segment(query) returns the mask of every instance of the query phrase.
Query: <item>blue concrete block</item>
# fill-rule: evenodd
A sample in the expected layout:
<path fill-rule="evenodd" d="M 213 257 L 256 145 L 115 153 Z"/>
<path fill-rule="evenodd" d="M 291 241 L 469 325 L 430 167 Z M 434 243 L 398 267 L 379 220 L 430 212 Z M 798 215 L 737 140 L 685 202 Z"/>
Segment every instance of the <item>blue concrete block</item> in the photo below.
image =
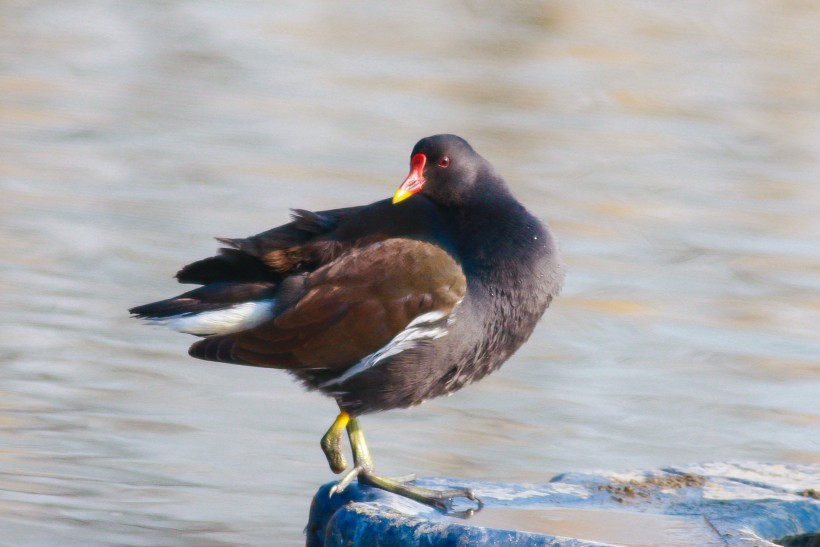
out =
<path fill-rule="evenodd" d="M 508 484 L 428 478 L 416 483 L 429 488 L 471 487 L 485 502 L 485 508 L 469 520 L 453 518 L 405 498 L 354 483 L 343 493 L 329 497 L 331 482 L 321 487 L 315 496 L 306 533 L 308 547 L 364 545 L 453 546 L 486 545 L 587 547 L 632 544 L 720 546 L 774 546 L 773 540 L 803 535 L 803 545 L 820 545 L 820 466 L 767 464 L 713 463 L 648 471 L 579 473 L 563 473 L 545 484 Z M 554 528 L 564 529 L 564 535 L 554 533 Z M 818 539 L 806 539 L 816 534 Z"/>

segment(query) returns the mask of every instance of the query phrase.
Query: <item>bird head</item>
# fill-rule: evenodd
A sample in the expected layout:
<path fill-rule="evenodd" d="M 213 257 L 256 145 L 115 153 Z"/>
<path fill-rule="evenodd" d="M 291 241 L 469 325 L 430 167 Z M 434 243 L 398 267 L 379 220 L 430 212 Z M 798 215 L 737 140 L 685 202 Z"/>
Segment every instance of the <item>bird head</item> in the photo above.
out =
<path fill-rule="evenodd" d="M 503 182 L 494 172 L 492 166 L 482 157 L 463 139 L 455 135 L 443 134 L 425 138 L 419 141 L 412 150 L 410 164 L 410 172 L 393 197 L 393 205 L 420 193 L 440 205 L 451 206 L 466 202 L 485 182 L 506 188 Z"/>

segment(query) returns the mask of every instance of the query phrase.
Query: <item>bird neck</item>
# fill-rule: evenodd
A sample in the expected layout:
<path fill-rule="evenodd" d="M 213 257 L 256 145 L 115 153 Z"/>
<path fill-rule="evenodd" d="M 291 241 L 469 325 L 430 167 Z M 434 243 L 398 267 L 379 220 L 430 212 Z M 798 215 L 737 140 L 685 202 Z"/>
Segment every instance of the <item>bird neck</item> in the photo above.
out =
<path fill-rule="evenodd" d="M 515 274 L 520 268 L 526 268 L 546 252 L 546 234 L 542 223 L 509 194 L 493 196 L 493 200 L 482 200 L 470 206 L 460 208 L 455 214 L 454 223 L 455 243 L 460 256 L 466 268 L 479 277 Z"/>

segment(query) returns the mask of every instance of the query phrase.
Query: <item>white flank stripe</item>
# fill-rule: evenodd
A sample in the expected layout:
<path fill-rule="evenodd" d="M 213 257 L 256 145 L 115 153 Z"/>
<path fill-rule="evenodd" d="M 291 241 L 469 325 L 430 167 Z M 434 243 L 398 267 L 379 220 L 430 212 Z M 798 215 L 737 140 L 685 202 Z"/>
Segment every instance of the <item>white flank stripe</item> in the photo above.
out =
<path fill-rule="evenodd" d="M 274 305 L 274 299 L 268 299 L 259 301 L 241 303 L 228 308 L 198 313 L 191 313 L 161 318 L 151 318 L 145 319 L 148 323 L 161 325 L 181 332 L 198 335 L 224 335 L 250 329 L 272 318 Z"/>
<path fill-rule="evenodd" d="M 341 384 L 351 377 L 360 373 L 376 365 L 381 361 L 415 346 L 417 341 L 441 338 L 447 334 L 447 328 L 442 326 L 431 327 L 430 324 L 443 319 L 447 314 L 440 311 L 434 311 L 418 316 L 399 333 L 385 346 L 364 358 L 340 376 L 324 383 L 322 387 Z"/>

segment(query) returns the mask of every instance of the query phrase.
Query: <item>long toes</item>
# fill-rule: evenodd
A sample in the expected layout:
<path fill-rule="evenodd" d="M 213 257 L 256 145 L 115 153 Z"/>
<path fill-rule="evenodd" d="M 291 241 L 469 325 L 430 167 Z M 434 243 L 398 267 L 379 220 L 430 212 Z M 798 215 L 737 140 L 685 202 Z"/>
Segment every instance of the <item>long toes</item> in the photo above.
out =
<path fill-rule="evenodd" d="M 456 499 L 461 498 L 474 502 L 477 506 L 473 509 L 456 512 L 462 516 L 471 516 L 474 512 L 484 508 L 483 500 L 475 494 L 473 490 L 469 489 L 451 489 L 437 492 L 435 496 L 435 507 L 449 513 L 453 512 L 453 507 Z"/>
<path fill-rule="evenodd" d="M 335 484 L 330 488 L 329 493 L 331 497 L 335 494 L 343 492 L 363 471 L 362 467 L 356 466 L 351 469 Z"/>
<path fill-rule="evenodd" d="M 472 490 L 468 489 L 453 489 L 447 490 L 438 491 L 436 496 L 445 499 L 451 499 L 463 497 L 472 501 L 476 501 L 476 497 Z"/>

